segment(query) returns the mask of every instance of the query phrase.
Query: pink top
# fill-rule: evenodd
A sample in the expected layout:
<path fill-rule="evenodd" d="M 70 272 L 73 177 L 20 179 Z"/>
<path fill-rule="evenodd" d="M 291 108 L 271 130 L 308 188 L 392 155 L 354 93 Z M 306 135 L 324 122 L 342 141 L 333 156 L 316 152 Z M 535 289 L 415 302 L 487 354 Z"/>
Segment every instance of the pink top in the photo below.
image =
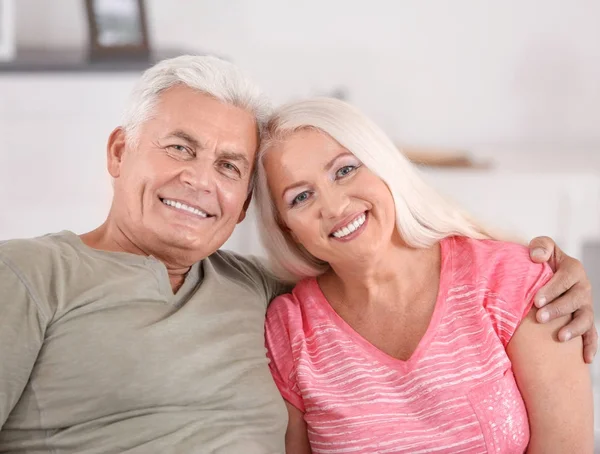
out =
<path fill-rule="evenodd" d="M 269 307 L 266 324 L 266 340 L 272 375 L 283 397 L 304 413 L 313 453 L 474 453 L 478 452 L 511 453 L 524 452 L 530 439 L 526 408 L 515 381 L 505 349 L 520 322 L 531 308 L 533 296 L 552 275 L 549 266 L 531 263 L 526 247 L 503 242 L 453 237 L 441 241 L 442 266 L 439 294 L 429 327 L 409 360 L 403 361 L 391 357 L 375 347 L 353 330 L 330 306 L 314 278 L 301 281 L 291 293 L 277 297 Z"/>

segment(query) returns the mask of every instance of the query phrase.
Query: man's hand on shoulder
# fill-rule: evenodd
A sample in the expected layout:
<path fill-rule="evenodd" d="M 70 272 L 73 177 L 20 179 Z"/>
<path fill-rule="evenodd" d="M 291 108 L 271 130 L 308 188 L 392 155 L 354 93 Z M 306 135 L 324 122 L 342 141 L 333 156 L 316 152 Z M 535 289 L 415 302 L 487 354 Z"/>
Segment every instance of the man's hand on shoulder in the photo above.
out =
<path fill-rule="evenodd" d="M 538 291 L 534 298 L 534 305 L 539 308 L 536 318 L 541 324 L 562 316 L 572 314 L 572 318 L 568 324 L 560 329 L 558 336 L 560 341 L 567 341 L 575 337 L 583 336 L 583 351 L 585 363 L 591 363 L 597 351 L 598 345 L 598 334 L 594 322 L 593 302 L 591 285 L 583 266 L 580 261 L 564 253 L 550 237 L 536 237 L 529 244 L 531 260 L 537 263 L 543 263 L 547 262 L 555 274 L 547 284 Z"/>

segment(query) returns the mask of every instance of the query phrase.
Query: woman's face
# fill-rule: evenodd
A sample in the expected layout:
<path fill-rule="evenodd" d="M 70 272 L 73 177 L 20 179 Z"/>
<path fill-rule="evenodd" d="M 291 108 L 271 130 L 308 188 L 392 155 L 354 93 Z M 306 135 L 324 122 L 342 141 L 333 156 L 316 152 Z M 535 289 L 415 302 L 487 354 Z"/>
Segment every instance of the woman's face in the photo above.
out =
<path fill-rule="evenodd" d="M 297 132 L 272 147 L 267 154 L 264 162 L 269 188 L 282 221 L 295 240 L 306 248 L 312 255 L 333 265 L 346 266 L 359 260 L 363 261 L 379 257 L 389 246 L 395 231 L 395 208 L 392 196 L 386 184 L 359 161 L 356 157 L 325 133 L 310 129 L 306 129 Z"/>

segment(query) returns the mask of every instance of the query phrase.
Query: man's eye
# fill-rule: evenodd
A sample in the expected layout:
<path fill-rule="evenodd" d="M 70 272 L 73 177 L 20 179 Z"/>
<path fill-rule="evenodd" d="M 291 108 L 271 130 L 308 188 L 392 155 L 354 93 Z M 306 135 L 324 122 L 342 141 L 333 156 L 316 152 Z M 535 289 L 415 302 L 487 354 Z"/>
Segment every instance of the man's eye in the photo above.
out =
<path fill-rule="evenodd" d="M 229 162 L 225 162 L 221 165 L 228 171 L 229 171 L 237 173 L 238 175 L 242 175 L 241 174 L 238 168 L 233 164 Z"/>
<path fill-rule="evenodd" d="M 187 155 L 192 156 L 194 155 L 192 150 L 189 148 L 185 146 L 179 145 L 171 145 L 167 147 L 168 150 L 176 153 L 177 154 L 183 154 Z"/>
<path fill-rule="evenodd" d="M 294 206 L 307 200 L 309 196 L 309 192 L 307 191 L 305 191 L 299 194 L 292 200 L 291 205 Z"/>
<path fill-rule="evenodd" d="M 356 166 L 350 165 L 346 166 L 344 166 L 337 171 L 336 173 L 336 177 L 341 178 L 342 178 L 353 172 L 356 168 Z"/>

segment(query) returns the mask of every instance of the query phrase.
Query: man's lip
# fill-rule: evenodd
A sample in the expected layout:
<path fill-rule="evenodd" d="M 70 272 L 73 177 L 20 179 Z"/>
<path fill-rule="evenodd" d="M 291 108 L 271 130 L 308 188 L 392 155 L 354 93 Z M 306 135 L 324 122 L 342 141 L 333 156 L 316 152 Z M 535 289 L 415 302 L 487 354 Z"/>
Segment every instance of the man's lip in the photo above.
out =
<path fill-rule="evenodd" d="M 363 214 L 366 214 L 367 210 L 364 211 L 358 212 L 357 212 L 344 218 L 344 219 L 336 224 L 330 232 L 329 235 L 332 236 L 334 232 L 335 232 L 346 226 L 352 221 L 353 221 L 359 217 Z"/>
<path fill-rule="evenodd" d="M 166 197 L 158 196 L 162 204 L 164 200 L 168 200 L 181 203 L 186 205 L 189 207 L 194 208 L 203 212 L 207 214 L 207 217 L 211 217 L 215 216 L 203 208 L 199 206 L 189 202 L 182 199 Z"/>

